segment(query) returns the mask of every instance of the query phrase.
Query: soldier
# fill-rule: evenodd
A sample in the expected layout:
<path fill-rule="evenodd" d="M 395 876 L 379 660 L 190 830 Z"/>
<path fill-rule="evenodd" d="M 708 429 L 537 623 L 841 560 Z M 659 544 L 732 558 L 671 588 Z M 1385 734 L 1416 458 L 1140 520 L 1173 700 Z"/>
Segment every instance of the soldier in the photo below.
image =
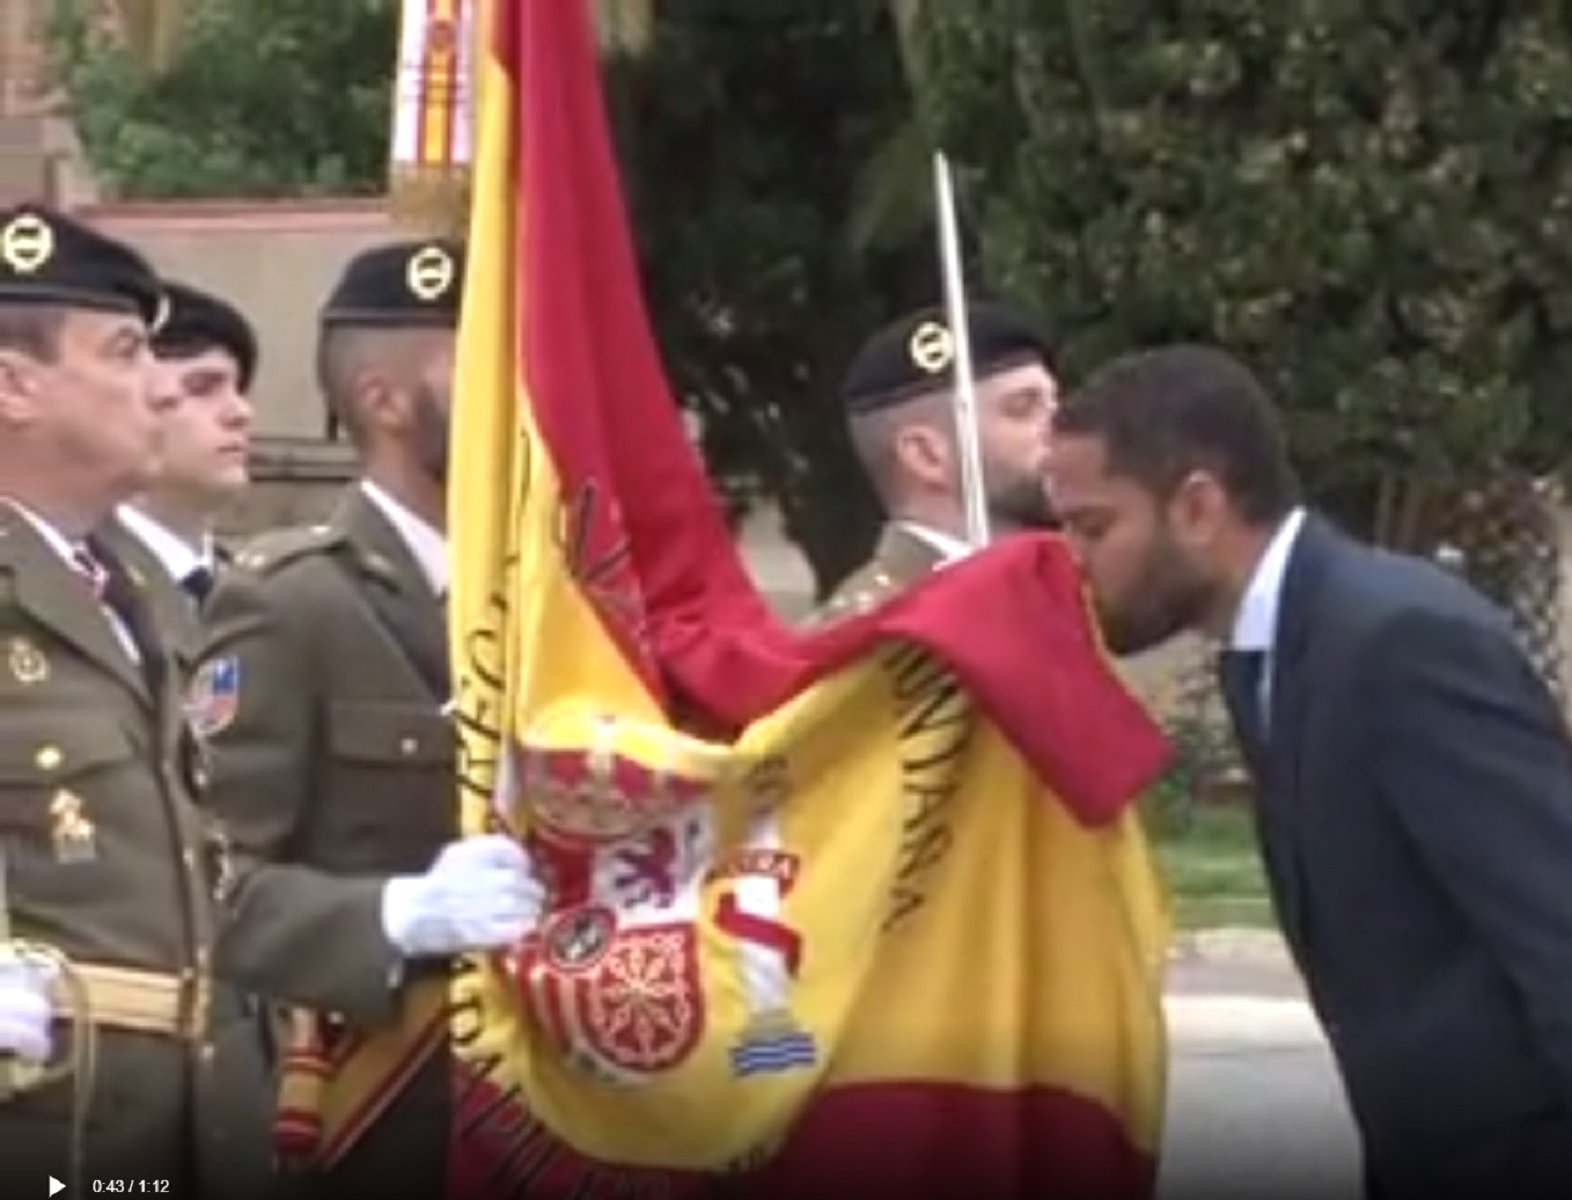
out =
<path fill-rule="evenodd" d="M 147 487 L 162 421 L 150 383 L 149 329 L 163 304 L 158 279 L 136 252 L 46 207 L 30 205 L 0 211 L 0 654 L 0 837 L 5 929 L 12 942 L 0 980 L 0 1048 L 20 1056 L 5 1065 L 0 1109 L 0 1170 L 8 1194 L 26 1194 L 53 1174 L 70 1186 L 103 1180 L 176 1195 L 219 1194 L 219 1179 L 198 1181 L 193 1122 L 211 1096 L 209 1027 L 213 862 L 200 814 L 191 802 L 188 748 L 176 675 L 150 617 L 147 598 L 118 559 L 91 536 L 121 502 Z M 71 1078 L 27 1068 L 54 1050 L 78 1066 Z"/>
<path fill-rule="evenodd" d="M 903 317 L 873 335 L 854 359 L 841 386 L 853 444 L 888 517 L 872 560 L 842 583 L 819 614 L 821 621 L 865 610 L 922 577 L 934 567 L 967 553 L 960 450 L 955 433 L 952 382 L 954 342 L 942 310 L 930 307 Z M 1012 530 L 1049 528 L 1052 523 L 1044 486 L 1049 424 L 1056 405 L 1057 387 L 1047 346 L 1023 319 L 999 305 L 979 301 L 970 307 L 969 323 L 979 438 L 990 527 L 995 536 Z"/>
<path fill-rule="evenodd" d="M 155 377 L 168 394 L 157 480 L 139 496 L 122 506 L 103 532 L 104 541 L 145 578 L 156 617 L 187 666 L 200 645 L 199 612 L 229 556 L 213 536 L 216 517 L 249 484 L 248 459 L 252 411 L 248 396 L 259 353 L 254 331 L 243 315 L 222 299 L 177 282 L 165 281 L 166 316 L 153 337 L 152 350 L 160 368 Z"/>
<path fill-rule="evenodd" d="M 163 416 L 155 481 L 132 500 L 122 504 L 98 534 L 143 586 L 153 619 L 185 679 L 201 641 L 200 609 L 229 556 L 213 536 L 215 517 L 247 486 L 251 407 L 247 396 L 259 353 L 254 331 L 242 314 L 220 298 L 168 279 L 163 281 L 164 311 L 151 340 L 157 401 Z M 204 1156 L 233 1172 L 238 1158 L 246 1157 L 245 1179 L 262 1179 L 270 1173 L 268 1065 L 275 1054 L 262 1005 L 220 979 L 213 994 L 212 1114 L 222 1114 L 214 1124 L 223 1135 Z"/>
<path fill-rule="evenodd" d="M 310 1185 L 345 1195 L 440 1195 L 445 1166 L 450 1080 L 443 1007 L 450 956 L 516 942 L 538 915 L 540 896 L 521 847 L 504 836 L 456 840 L 456 735 L 445 709 L 451 695 L 442 600 L 446 591 L 445 493 L 450 385 L 463 262 L 460 246 L 420 242 L 373 248 L 350 263 L 320 314 L 319 373 L 330 411 L 353 442 L 364 471 L 326 524 L 265 535 L 243 551 L 211 597 L 206 615 L 209 632 L 194 688 L 193 710 L 212 754 L 211 803 L 229 827 L 239 867 L 218 952 L 221 964 L 243 987 L 315 1010 L 295 1016 L 289 1060 L 281 1084 L 279 1142 Z M 312 1071 L 347 1048 L 359 1065 Z M 346 1111 L 369 1118 L 340 1124 Z"/>

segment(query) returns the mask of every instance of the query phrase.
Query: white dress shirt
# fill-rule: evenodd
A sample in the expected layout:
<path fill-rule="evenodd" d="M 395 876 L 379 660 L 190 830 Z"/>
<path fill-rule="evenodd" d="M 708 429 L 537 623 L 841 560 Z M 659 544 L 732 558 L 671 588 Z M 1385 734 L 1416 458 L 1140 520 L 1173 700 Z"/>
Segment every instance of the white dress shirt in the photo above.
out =
<path fill-rule="evenodd" d="M 1230 648 L 1238 651 L 1257 652 L 1263 655 L 1259 701 L 1264 729 L 1270 712 L 1272 659 L 1276 643 L 1283 586 L 1292 549 L 1305 519 L 1303 508 L 1294 508 L 1278 526 L 1253 571 L 1236 614 L 1230 640 Z"/>
<path fill-rule="evenodd" d="M 443 533 L 421 518 L 373 482 L 362 479 L 360 486 L 368 498 L 391 522 L 413 556 L 436 597 L 445 598 L 449 584 L 449 562 L 447 541 Z"/>
<path fill-rule="evenodd" d="M 124 504 L 117 509 L 117 517 L 148 550 L 177 585 L 183 585 L 193 572 L 204 571 L 210 579 L 214 571 L 214 558 L 211 537 L 204 535 L 199 545 L 195 546 L 134 505 Z"/>
<path fill-rule="evenodd" d="M 19 501 L 8 497 L 2 499 L 22 516 L 62 561 L 75 573 L 84 575 L 84 583 L 88 582 L 80 561 L 83 556 L 93 558 L 86 545 L 69 539 L 44 518 Z M 100 606 L 119 643 L 133 662 L 141 663 L 141 653 L 129 629 L 119 614 L 100 598 Z"/>
<path fill-rule="evenodd" d="M 972 548 L 968 542 L 945 532 L 908 520 L 897 522 L 901 528 L 936 551 L 940 556 L 942 564 L 947 564 L 958 560 L 972 553 Z"/>

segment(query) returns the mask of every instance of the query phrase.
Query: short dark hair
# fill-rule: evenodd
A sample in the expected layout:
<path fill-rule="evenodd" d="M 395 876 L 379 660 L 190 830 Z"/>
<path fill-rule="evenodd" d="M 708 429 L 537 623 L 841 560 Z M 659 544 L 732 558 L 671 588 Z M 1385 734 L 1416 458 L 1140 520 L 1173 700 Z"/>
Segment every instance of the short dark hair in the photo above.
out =
<path fill-rule="evenodd" d="M 1300 489 L 1274 408 L 1261 384 L 1245 365 L 1219 349 L 1195 344 L 1173 344 L 1125 355 L 1103 366 L 1063 400 L 1053 420 L 1056 434 L 1098 436 L 1105 444 L 1109 470 L 1139 483 L 1154 495 L 1166 497 L 1192 472 L 1204 469 L 1219 478 L 1241 517 L 1255 524 L 1275 523 L 1299 501 Z"/>
<path fill-rule="evenodd" d="M 158 341 L 156 349 L 159 358 L 177 361 L 183 361 L 199 357 L 209 352 L 223 353 L 233 361 L 238 369 L 242 367 L 232 347 L 213 338 L 195 334 L 183 334 Z"/>
<path fill-rule="evenodd" d="M 401 324 L 369 325 L 334 323 L 320 327 L 316 360 L 317 380 L 326 405 L 330 437 L 342 429 L 355 447 L 364 449 L 367 425 L 357 390 L 361 375 L 370 369 L 412 385 L 418 380 L 420 358 L 414 351 L 431 331 L 452 332 L 452 326 L 432 321 L 425 324 Z"/>
<path fill-rule="evenodd" d="M 0 348 L 20 351 L 35 359 L 46 362 L 54 361 L 59 351 L 59 337 L 65 314 L 62 306 L 27 303 L 8 304 L 0 301 Z"/>
<path fill-rule="evenodd" d="M 365 430 L 354 392 L 356 377 L 363 368 L 366 338 L 363 330 L 355 327 L 326 327 L 318 339 L 316 367 L 319 387 L 326 406 L 327 426 L 331 437 L 341 428 L 349 435 L 352 444 L 362 446 Z"/>

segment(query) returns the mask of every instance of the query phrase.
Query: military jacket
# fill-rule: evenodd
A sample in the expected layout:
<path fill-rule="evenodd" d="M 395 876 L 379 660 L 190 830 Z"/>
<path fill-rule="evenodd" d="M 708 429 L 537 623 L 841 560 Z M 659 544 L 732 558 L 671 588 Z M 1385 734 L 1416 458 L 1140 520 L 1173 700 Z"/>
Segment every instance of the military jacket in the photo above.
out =
<path fill-rule="evenodd" d="M 227 1180 L 203 1189 L 215 1197 L 243 1194 L 259 1177 L 238 1165 L 247 1132 L 215 1107 L 209 943 L 221 863 L 190 793 L 195 765 L 182 716 L 177 675 L 150 619 L 148 599 L 123 565 L 116 569 L 115 602 L 134 648 L 126 646 L 87 577 L 73 568 L 18 510 L 0 504 L 0 855 L 3 859 L 5 935 L 47 945 L 69 961 L 63 994 L 82 1000 L 74 986 L 89 972 L 138 972 L 167 986 L 169 1026 L 156 1035 L 125 1026 L 127 995 L 111 1000 L 101 984 L 85 983 L 87 1011 L 76 1014 L 95 1028 L 93 1069 L 5 1096 L 0 1105 L 0 1176 L 17 1184 L 55 1174 L 168 1180 L 171 1191 L 188 1191 L 215 1154 L 227 1158 Z M 81 1143 L 76 1145 L 72 1127 L 81 1114 Z M 57 1035 L 57 1056 L 72 1042 Z M 195 1128 L 194 1113 L 210 1114 Z"/>
<path fill-rule="evenodd" d="M 920 580 L 942 562 L 943 556 L 938 549 L 901 525 L 891 522 L 885 525 L 872 558 L 848 577 L 810 619 L 811 624 L 824 624 L 869 610 Z"/>
<path fill-rule="evenodd" d="M 445 711 L 447 648 L 443 610 L 399 533 L 359 487 L 351 489 L 327 524 L 265 535 L 240 552 L 206 605 L 204 645 L 192 686 L 192 718 L 208 749 L 211 779 L 206 798 L 230 834 L 236 865 L 235 887 L 227 897 L 218 955 L 225 971 L 248 990 L 371 1025 L 396 1012 L 398 956 L 380 929 L 380 897 L 387 876 L 423 871 L 457 830 L 455 731 Z"/>
<path fill-rule="evenodd" d="M 183 677 L 188 674 L 202 645 L 203 627 L 200 611 L 190 596 L 171 575 L 157 555 L 134 531 L 117 519 L 111 518 L 98 535 L 141 580 L 153 619 L 173 650 Z M 215 551 L 215 569 L 220 575 L 228 567 L 230 559 L 227 553 L 219 549 Z"/>
<path fill-rule="evenodd" d="M 12 935 L 41 939 L 80 961 L 172 972 L 203 970 L 212 929 L 212 893 L 218 868 L 209 834 L 190 796 L 196 764 L 184 721 L 177 674 L 165 660 L 144 593 L 132 580 L 148 661 L 140 665 L 125 647 L 91 587 L 16 509 L 0 504 L 0 745 L 0 833 L 4 834 L 6 898 Z"/>

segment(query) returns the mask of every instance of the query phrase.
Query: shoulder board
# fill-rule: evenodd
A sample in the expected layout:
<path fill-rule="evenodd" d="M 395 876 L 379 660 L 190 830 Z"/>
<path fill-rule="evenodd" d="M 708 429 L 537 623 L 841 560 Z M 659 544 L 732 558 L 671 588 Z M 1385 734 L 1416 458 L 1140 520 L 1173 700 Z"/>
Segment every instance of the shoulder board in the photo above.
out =
<path fill-rule="evenodd" d="M 832 620 L 869 611 L 899 589 L 887 571 L 877 562 L 871 562 L 858 569 L 821 605 L 815 616 L 819 622 Z"/>
<path fill-rule="evenodd" d="M 328 552 L 345 539 L 344 531 L 328 523 L 274 530 L 259 535 L 244 545 L 234 558 L 234 565 L 244 570 L 264 575 L 307 555 Z"/>

